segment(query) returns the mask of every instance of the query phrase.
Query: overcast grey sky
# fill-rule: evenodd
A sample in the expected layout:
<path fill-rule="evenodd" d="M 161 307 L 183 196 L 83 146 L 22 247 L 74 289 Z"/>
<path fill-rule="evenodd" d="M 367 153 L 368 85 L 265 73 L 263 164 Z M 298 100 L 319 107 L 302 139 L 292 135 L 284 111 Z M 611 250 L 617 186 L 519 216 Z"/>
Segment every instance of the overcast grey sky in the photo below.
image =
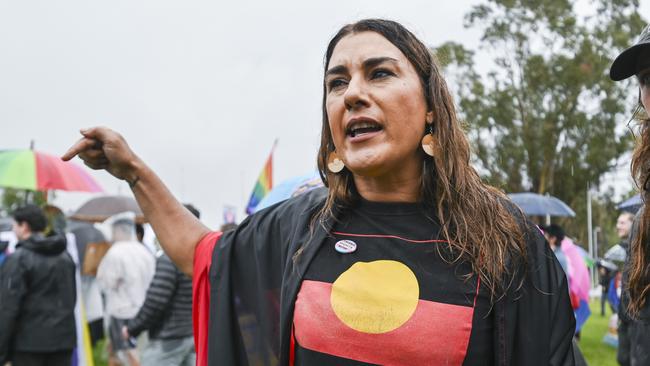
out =
<path fill-rule="evenodd" d="M 61 155 L 78 137 L 79 128 L 102 124 L 121 132 L 133 148 L 161 177 L 181 201 L 193 203 L 203 211 L 204 221 L 214 228 L 221 223 L 223 205 L 236 205 L 240 221 L 253 185 L 275 139 L 279 139 L 274 164 L 276 183 L 293 176 L 314 170 L 320 124 L 321 82 L 324 50 L 329 39 L 344 24 L 366 17 L 384 17 L 402 22 L 430 46 L 453 40 L 472 47 L 478 45 L 479 31 L 463 29 L 463 16 L 477 0 L 436 1 L 352 0 L 338 1 L 239 1 L 235 2 L 198 0 L 92 1 L 83 0 L 31 1 L 0 1 L 0 148 L 27 148 L 33 138 L 38 150 Z M 130 194 L 127 185 L 102 172 L 91 172 L 109 194 Z M 58 193 L 55 203 L 67 211 L 75 208 L 92 195 L 82 193 Z M 649 0 L 644 0 L 644 14 L 650 14 Z"/>

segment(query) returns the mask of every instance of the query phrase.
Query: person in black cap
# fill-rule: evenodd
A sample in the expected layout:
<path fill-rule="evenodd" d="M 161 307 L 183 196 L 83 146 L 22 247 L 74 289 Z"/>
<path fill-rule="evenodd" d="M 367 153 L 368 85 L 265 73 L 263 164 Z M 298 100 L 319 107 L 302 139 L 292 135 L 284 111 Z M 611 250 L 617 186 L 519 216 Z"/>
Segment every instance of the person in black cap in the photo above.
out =
<path fill-rule="evenodd" d="M 621 81 L 635 75 L 639 78 L 642 89 L 644 85 L 640 77 L 645 76 L 647 81 L 647 74 L 644 74 L 643 71 L 650 71 L 650 26 L 649 24 L 642 32 L 635 44 L 622 52 L 614 61 L 610 69 L 610 78 L 614 81 Z M 644 104 L 647 111 L 648 106 Z"/>
<path fill-rule="evenodd" d="M 650 210 L 642 209 L 637 216 L 630 235 L 630 250 L 623 275 L 623 284 L 624 292 L 621 299 L 619 333 L 619 345 L 617 359 L 620 364 L 633 366 L 650 364 L 650 302 L 648 298 L 650 291 L 650 274 L 648 270 L 650 266 L 650 249 L 648 245 L 650 238 Z M 639 121 L 639 138 L 633 154 L 631 166 L 632 175 L 637 187 L 641 188 L 642 201 L 647 202 L 650 196 L 650 121 L 648 117 L 650 110 L 650 26 L 646 26 L 635 44 L 621 53 L 614 61 L 610 69 L 610 78 L 615 81 L 620 81 L 635 75 L 639 85 L 639 103 L 635 116 Z"/>

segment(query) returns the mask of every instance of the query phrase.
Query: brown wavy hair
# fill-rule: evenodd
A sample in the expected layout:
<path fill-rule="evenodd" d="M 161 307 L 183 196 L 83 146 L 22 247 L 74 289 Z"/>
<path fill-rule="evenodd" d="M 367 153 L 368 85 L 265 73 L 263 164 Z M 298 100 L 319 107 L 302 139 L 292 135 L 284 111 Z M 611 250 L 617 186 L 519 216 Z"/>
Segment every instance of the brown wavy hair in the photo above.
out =
<path fill-rule="evenodd" d="M 639 221 L 635 236 L 631 240 L 629 252 L 629 281 L 628 288 L 630 296 L 630 301 L 628 305 L 628 311 L 633 317 L 637 317 L 640 311 L 645 304 L 650 293 L 650 249 L 647 245 L 650 241 L 650 209 L 645 207 Z M 640 192 L 641 197 L 644 203 L 650 202 L 650 119 L 644 111 L 639 99 L 639 104 L 633 118 L 639 119 L 637 142 L 632 156 L 631 167 L 632 176 Z"/>
<path fill-rule="evenodd" d="M 348 35 L 369 31 L 382 35 L 402 52 L 414 67 L 420 79 L 428 109 L 433 112 L 435 136 L 439 147 L 435 158 L 422 154 L 424 160 L 421 183 L 420 201 L 435 208 L 435 215 L 440 223 L 452 256 L 449 261 L 466 260 L 471 263 L 473 271 L 490 290 L 492 297 L 499 295 L 512 284 L 515 271 L 526 267 L 526 248 L 522 228 L 513 215 L 522 214 L 519 209 L 508 210 L 505 205 L 507 198 L 502 192 L 483 183 L 475 170 L 470 164 L 470 150 L 469 143 L 457 117 L 451 94 L 430 50 L 409 31 L 397 22 L 379 19 L 366 19 L 345 26 L 331 39 L 326 52 L 324 70 L 327 71 L 334 48 L 342 38 Z M 328 155 L 335 150 L 326 109 L 326 86 L 324 81 L 323 90 L 322 123 L 321 142 L 317 159 L 320 175 L 329 192 L 325 204 L 316 217 L 322 223 L 354 204 L 359 198 L 351 172 L 346 169 L 335 175 L 327 170 Z M 514 259 L 524 265 L 507 265 Z"/>

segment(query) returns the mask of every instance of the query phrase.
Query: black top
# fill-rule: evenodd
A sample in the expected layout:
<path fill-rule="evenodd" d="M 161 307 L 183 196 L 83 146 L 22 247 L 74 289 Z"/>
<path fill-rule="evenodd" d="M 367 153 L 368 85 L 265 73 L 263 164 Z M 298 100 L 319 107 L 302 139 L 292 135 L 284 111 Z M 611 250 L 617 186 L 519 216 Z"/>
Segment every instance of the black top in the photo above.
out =
<path fill-rule="evenodd" d="M 222 234 L 214 246 L 209 275 L 210 287 L 208 337 L 208 365 L 221 365 L 278 364 L 282 366 L 289 365 L 294 357 L 295 344 L 292 335 L 297 298 L 308 269 L 317 256 L 321 247 L 327 245 L 330 231 L 334 224 L 331 219 L 322 222 L 314 222 L 313 217 L 323 206 L 327 192 L 325 188 L 315 190 L 259 211 L 242 222 L 237 229 Z M 508 263 L 510 273 L 515 273 L 514 283 L 522 286 L 511 286 L 505 295 L 495 302 L 492 314 L 494 365 L 524 365 L 529 366 L 574 365 L 572 342 L 575 326 L 575 318 L 570 304 L 566 276 L 538 229 L 524 218 L 520 211 L 504 198 L 502 203 L 510 210 L 520 226 L 527 249 L 526 267 L 519 260 Z M 199 300 L 205 294 L 194 294 Z"/>
<path fill-rule="evenodd" d="M 438 364 L 453 365 L 491 365 L 493 360 L 493 330 L 489 294 L 479 284 L 478 277 L 473 275 L 469 263 L 453 262 L 446 241 L 442 240 L 438 223 L 432 219 L 432 209 L 425 209 L 418 204 L 402 203 L 382 203 L 363 201 L 355 209 L 342 216 L 331 231 L 331 235 L 320 248 L 304 277 L 296 302 L 294 316 L 294 329 L 296 340 L 296 365 Z M 349 253 L 336 251 L 336 244 L 342 241 L 353 251 Z"/>
<path fill-rule="evenodd" d="M 62 234 L 45 237 L 39 234 L 34 234 L 28 239 L 18 243 L 16 251 L 8 257 L 0 268 L 0 364 L 5 364 L 12 351 L 33 352 L 49 352 L 71 350 L 76 346 L 76 333 L 74 313 L 76 298 L 75 265 L 71 257 L 66 251 L 66 239 Z"/>

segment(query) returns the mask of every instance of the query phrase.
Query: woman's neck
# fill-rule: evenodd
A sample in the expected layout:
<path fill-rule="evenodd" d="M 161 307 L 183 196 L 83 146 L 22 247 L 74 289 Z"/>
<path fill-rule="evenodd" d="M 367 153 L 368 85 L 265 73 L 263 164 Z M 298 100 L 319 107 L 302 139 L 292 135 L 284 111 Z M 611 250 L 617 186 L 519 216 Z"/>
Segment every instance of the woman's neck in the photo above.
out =
<path fill-rule="evenodd" d="M 354 175 L 354 180 L 356 188 L 362 198 L 369 201 L 382 202 L 416 202 L 420 200 L 421 186 L 421 168 L 416 174 L 390 174 L 378 177 L 370 177 L 358 175 Z"/>

